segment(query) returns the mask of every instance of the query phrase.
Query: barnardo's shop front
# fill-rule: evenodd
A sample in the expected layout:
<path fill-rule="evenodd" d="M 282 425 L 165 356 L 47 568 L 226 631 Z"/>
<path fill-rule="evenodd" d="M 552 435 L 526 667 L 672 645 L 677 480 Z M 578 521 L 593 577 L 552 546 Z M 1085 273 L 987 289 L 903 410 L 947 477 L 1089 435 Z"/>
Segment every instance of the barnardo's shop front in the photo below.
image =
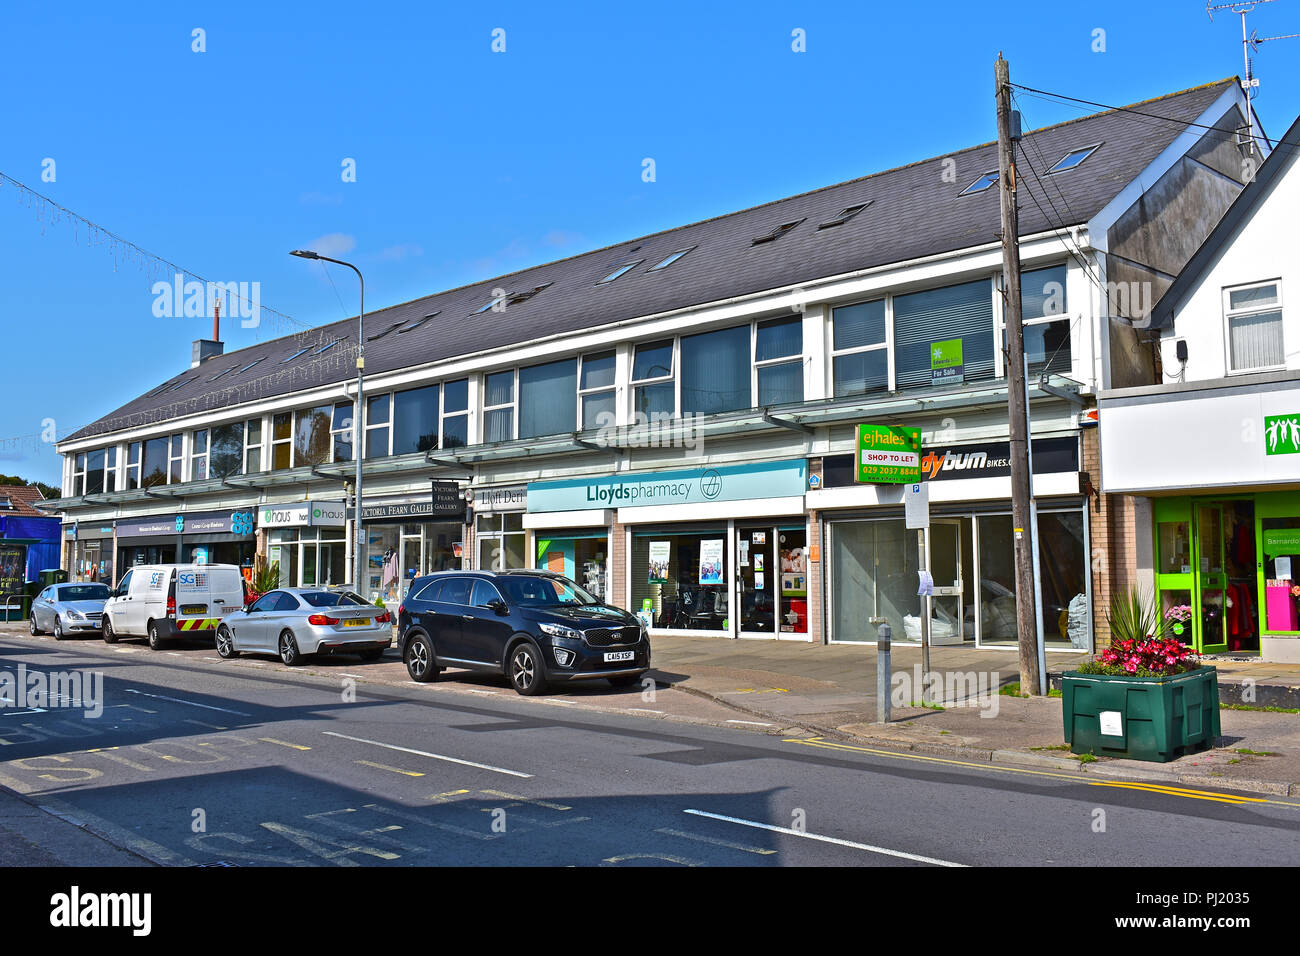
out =
<path fill-rule="evenodd" d="M 525 522 L 537 559 L 536 566 L 562 570 L 582 583 L 600 584 L 608 602 L 646 615 L 653 633 L 753 638 L 810 640 L 809 527 L 803 501 L 808 479 L 805 459 L 638 473 L 628 472 L 528 484 Z"/>
<path fill-rule="evenodd" d="M 1138 571 L 1150 574 L 1150 585 L 1172 630 L 1201 652 L 1249 655 L 1280 662 L 1300 662 L 1300 381 L 1269 381 L 1267 376 L 1251 376 L 1247 379 L 1112 391 L 1102 394 L 1101 428 L 1103 492 L 1137 494 L 1149 499 L 1149 520 L 1138 528 Z"/>

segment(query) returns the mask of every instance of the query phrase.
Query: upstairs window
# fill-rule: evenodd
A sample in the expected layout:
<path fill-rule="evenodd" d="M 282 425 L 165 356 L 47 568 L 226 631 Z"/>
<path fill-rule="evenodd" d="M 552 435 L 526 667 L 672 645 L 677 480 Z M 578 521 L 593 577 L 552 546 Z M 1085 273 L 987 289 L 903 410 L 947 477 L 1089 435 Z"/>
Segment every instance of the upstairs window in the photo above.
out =
<path fill-rule="evenodd" d="M 672 416 L 676 410 L 676 401 L 674 371 L 674 342 L 670 340 L 636 345 L 634 356 L 632 377 L 634 409 L 637 413 L 648 418 L 655 416 Z"/>
<path fill-rule="evenodd" d="M 616 415 L 615 404 L 616 397 L 615 380 L 616 357 L 614 351 L 583 355 L 581 362 L 581 374 L 579 386 L 579 403 L 582 430 L 590 430 L 614 424 Z"/>
<path fill-rule="evenodd" d="M 838 398 L 888 390 L 890 384 L 885 299 L 834 308 L 832 314 L 832 363 L 833 395 Z"/>
<path fill-rule="evenodd" d="M 683 415 L 692 413 L 709 414 L 751 408 L 750 333 L 751 326 L 747 325 L 681 337 L 681 410 Z"/>
<path fill-rule="evenodd" d="M 518 435 L 520 439 L 576 432 L 576 404 L 572 399 L 566 400 L 565 396 L 574 396 L 577 391 L 577 359 L 568 359 L 518 369 L 519 400 Z"/>
<path fill-rule="evenodd" d="M 331 434 L 333 449 L 333 461 L 338 462 L 347 462 L 353 459 L 353 404 L 348 401 L 334 404 Z"/>
<path fill-rule="evenodd" d="M 802 315 L 790 318 L 776 319 L 757 323 L 754 348 L 755 383 L 758 407 L 799 402 L 804 398 Z"/>
<path fill-rule="evenodd" d="M 125 486 L 127 490 L 135 490 L 142 487 L 141 480 L 142 441 L 129 443 L 126 464 L 126 479 Z"/>
<path fill-rule="evenodd" d="M 515 370 L 509 370 L 490 374 L 485 377 L 484 404 L 484 442 L 512 441 L 514 435 L 515 407 Z"/>
<path fill-rule="evenodd" d="M 211 429 L 208 457 L 208 476 L 214 478 L 224 478 L 241 473 L 244 456 L 245 427 L 243 421 L 230 424 L 215 426 Z"/>
<path fill-rule="evenodd" d="M 332 409 L 329 404 L 307 409 L 299 410 L 294 413 L 293 464 L 297 466 L 326 464 L 330 462 L 331 448 Z"/>
<path fill-rule="evenodd" d="M 270 462 L 271 470 L 276 471 L 289 469 L 292 464 L 293 434 L 292 412 L 280 412 L 272 415 L 272 424 L 270 448 Z"/>
<path fill-rule="evenodd" d="M 206 428 L 192 432 L 191 441 L 190 472 L 191 480 L 205 480 L 208 476 L 209 446 L 209 432 Z"/>
<path fill-rule="evenodd" d="M 392 396 L 388 394 L 368 396 L 366 400 L 366 434 L 365 455 L 367 459 L 385 457 L 391 454 L 391 414 Z"/>
<path fill-rule="evenodd" d="M 1225 321 L 1230 372 L 1238 372 L 1282 368 L 1286 365 L 1282 319 L 1282 304 L 1280 283 L 1274 282 L 1224 289 Z"/>
<path fill-rule="evenodd" d="M 440 388 L 437 384 L 396 392 L 393 399 L 393 441 L 392 454 L 399 455 L 431 451 L 439 447 L 438 436 Z"/>
<path fill-rule="evenodd" d="M 1031 377 L 1045 373 L 1068 375 L 1072 367 L 1071 342 L 1071 319 L 1067 312 L 1066 288 L 1067 266 L 1061 265 L 1023 272 L 1021 278 L 1021 297 L 1024 349 Z"/>
<path fill-rule="evenodd" d="M 244 438 L 245 474 L 253 474 L 263 470 L 263 422 L 261 418 L 256 418 L 246 421 Z"/>
<path fill-rule="evenodd" d="M 893 345 L 897 389 L 931 385 L 934 367 L 932 354 L 937 343 L 959 340 L 962 358 L 962 382 L 992 378 L 996 371 L 993 315 L 992 284 L 988 278 L 975 281 L 893 297 Z"/>
<path fill-rule="evenodd" d="M 468 390 L 468 379 L 460 379 L 443 384 L 442 448 L 462 447 L 468 444 L 469 437 Z"/>

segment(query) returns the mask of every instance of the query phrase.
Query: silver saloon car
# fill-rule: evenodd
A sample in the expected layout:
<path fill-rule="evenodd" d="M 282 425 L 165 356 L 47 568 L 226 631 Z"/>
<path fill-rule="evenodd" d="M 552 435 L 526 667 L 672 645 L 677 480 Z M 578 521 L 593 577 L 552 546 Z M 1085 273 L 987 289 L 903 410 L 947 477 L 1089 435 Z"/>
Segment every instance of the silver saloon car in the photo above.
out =
<path fill-rule="evenodd" d="M 51 631 L 57 641 L 74 633 L 101 633 L 104 606 L 111 593 L 107 585 L 96 583 L 64 583 L 48 586 L 34 599 L 29 618 L 29 630 L 33 636 Z"/>
<path fill-rule="evenodd" d="M 224 617 L 217 629 L 216 644 L 219 657 L 230 658 L 242 653 L 276 654 L 288 666 L 298 665 L 308 656 L 318 654 L 356 654 L 367 660 L 377 660 L 391 644 L 393 636 L 392 615 L 383 608 L 370 604 L 354 592 L 311 588 L 282 588 L 268 592 L 246 607 Z"/>

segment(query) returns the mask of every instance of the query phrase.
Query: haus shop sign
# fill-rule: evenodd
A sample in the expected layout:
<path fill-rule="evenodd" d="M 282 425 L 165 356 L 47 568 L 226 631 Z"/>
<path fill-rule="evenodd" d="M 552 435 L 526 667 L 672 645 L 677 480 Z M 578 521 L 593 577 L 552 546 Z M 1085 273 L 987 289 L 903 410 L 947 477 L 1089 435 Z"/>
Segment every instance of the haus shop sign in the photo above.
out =
<path fill-rule="evenodd" d="M 343 527 L 346 522 L 345 504 L 340 501 L 309 501 L 286 504 L 260 506 L 258 510 L 258 527 Z"/>
<path fill-rule="evenodd" d="M 527 509 L 529 513 L 684 504 L 703 504 L 761 498 L 803 496 L 807 486 L 807 465 L 805 459 L 689 469 L 641 474 L 618 474 L 591 478 L 529 483 L 527 490 Z"/>

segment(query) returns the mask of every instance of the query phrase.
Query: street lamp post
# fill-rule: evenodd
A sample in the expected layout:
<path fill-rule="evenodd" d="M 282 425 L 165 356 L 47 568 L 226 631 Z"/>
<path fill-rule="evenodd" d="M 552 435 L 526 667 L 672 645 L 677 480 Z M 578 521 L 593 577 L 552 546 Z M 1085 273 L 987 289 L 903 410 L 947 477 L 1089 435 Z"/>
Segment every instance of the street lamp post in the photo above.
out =
<path fill-rule="evenodd" d="M 362 467 L 364 436 L 362 421 L 364 390 L 364 277 L 356 265 L 306 250 L 296 250 L 291 252 L 293 256 L 330 262 L 351 268 L 358 276 L 360 283 L 360 307 L 358 322 L 357 390 L 353 421 L 353 454 L 356 467 L 355 476 L 354 543 L 353 565 L 354 575 L 353 585 L 355 590 L 364 597 L 365 550 L 362 523 L 363 480 Z"/>

